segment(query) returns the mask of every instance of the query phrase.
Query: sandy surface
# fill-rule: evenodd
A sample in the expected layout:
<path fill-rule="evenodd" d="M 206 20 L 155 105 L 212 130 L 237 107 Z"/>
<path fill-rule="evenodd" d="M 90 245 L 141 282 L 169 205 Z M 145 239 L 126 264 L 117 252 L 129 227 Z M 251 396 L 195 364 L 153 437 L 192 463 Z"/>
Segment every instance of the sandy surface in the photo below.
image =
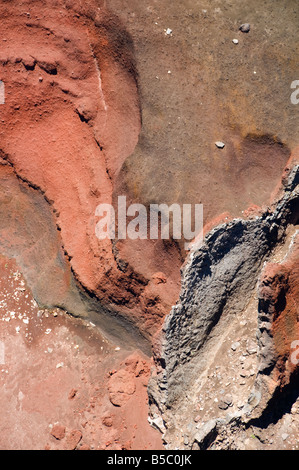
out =
<path fill-rule="evenodd" d="M 109 344 L 92 325 L 71 317 L 61 310 L 39 310 L 15 262 L 1 256 L 0 267 L 0 339 L 1 343 L 0 390 L 1 413 L 0 428 L 0 449 L 72 449 L 76 448 L 105 449 L 157 449 L 162 447 L 159 433 L 150 428 L 147 419 L 147 395 L 146 388 L 149 371 L 149 359 L 135 352 L 119 350 L 116 344 Z M 128 394 L 123 390 L 120 378 L 124 373 L 132 387 Z M 122 406 L 114 406 L 111 401 L 117 402 Z M 59 439 L 50 434 L 58 435 Z M 122 399 L 117 401 L 118 395 Z"/>

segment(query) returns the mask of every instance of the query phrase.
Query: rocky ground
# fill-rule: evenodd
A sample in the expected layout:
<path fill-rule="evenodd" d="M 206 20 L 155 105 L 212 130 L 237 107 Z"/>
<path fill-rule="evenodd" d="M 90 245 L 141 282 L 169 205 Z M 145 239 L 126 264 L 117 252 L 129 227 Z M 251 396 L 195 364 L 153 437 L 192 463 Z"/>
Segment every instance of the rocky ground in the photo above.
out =
<path fill-rule="evenodd" d="M 162 449 L 161 436 L 148 424 L 148 401 L 146 388 L 150 371 L 150 360 L 139 351 L 124 350 L 116 344 L 111 344 L 97 330 L 94 324 L 73 318 L 66 312 L 59 309 L 39 309 L 16 263 L 1 256 L 0 263 L 0 311 L 1 315 L 0 336 L 1 345 L 0 388 L 1 411 L 0 430 L 0 448 L 8 450 L 48 449 L 57 450 L 105 450 Z"/>
<path fill-rule="evenodd" d="M 267 447 L 295 449 L 298 441 L 298 362 L 296 358 L 296 348 L 298 344 L 298 219 L 291 209 L 298 206 L 298 165 L 291 173 L 285 193 L 268 213 L 242 220 L 234 219 L 231 223 L 219 226 L 207 236 L 202 246 L 193 252 L 184 270 L 180 300 L 166 319 L 162 331 L 162 340 L 155 348 L 156 375 L 152 375 L 149 389 L 153 416 L 161 416 L 160 428 L 167 448 L 174 447 L 192 449 L 223 448 L 239 449 Z M 259 438 L 254 442 L 248 439 L 248 435 Z"/>
<path fill-rule="evenodd" d="M 298 214 L 299 106 L 291 102 L 292 83 L 298 79 L 298 6 L 296 0 L 209 1 L 123 0 L 1 0 L 0 5 L 1 30 L 0 79 L 5 88 L 5 103 L 0 105 L 0 396 L 0 449 L 207 449 L 297 449 L 298 436 L 298 367 L 290 361 L 291 344 L 298 339 Z M 205 240 L 201 246 L 186 252 L 183 240 L 98 240 L 96 207 L 101 203 L 115 204 L 119 195 L 127 196 L 127 204 L 203 204 Z"/>

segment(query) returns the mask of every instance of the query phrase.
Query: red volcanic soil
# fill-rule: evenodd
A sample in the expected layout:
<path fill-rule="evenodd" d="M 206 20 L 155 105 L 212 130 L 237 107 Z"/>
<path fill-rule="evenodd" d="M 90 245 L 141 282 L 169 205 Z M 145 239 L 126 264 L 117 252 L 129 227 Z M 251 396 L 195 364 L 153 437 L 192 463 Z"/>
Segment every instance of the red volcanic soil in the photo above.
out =
<path fill-rule="evenodd" d="M 16 176 L 40 192 L 50 205 L 56 226 L 59 230 L 64 253 L 78 282 L 89 292 L 94 294 L 105 304 L 115 306 L 124 314 L 129 315 L 148 336 L 178 297 L 180 257 L 175 249 L 166 257 L 165 268 L 169 283 L 153 298 L 150 285 L 151 277 L 158 269 L 163 247 L 142 247 L 143 270 L 133 253 L 132 261 L 123 269 L 118 249 L 111 240 L 97 240 L 95 233 L 96 222 L 95 209 L 100 203 L 112 203 L 115 180 L 126 158 L 134 151 L 141 128 L 140 106 L 132 40 L 117 17 L 92 1 L 67 3 L 55 0 L 31 2 L 5 2 L 0 5 L 2 43 L 0 55 L 1 79 L 5 85 L 5 104 L 1 108 L 0 133 L 1 140 L 0 161 L 10 164 Z M 123 254 L 131 257 L 131 246 Z M 144 304 L 148 310 L 142 315 Z"/>
<path fill-rule="evenodd" d="M 1 343 L 0 386 L 1 417 L 0 424 L 0 449 L 4 450 L 33 449 L 61 449 L 65 450 L 82 449 L 159 449 L 163 448 L 159 433 L 152 428 L 147 421 L 148 411 L 147 385 L 150 369 L 150 360 L 141 353 L 123 350 L 112 344 L 99 334 L 93 325 L 71 317 L 61 310 L 40 310 L 33 298 L 15 262 L 1 256 L 0 261 L 0 339 Z"/>
<path fill-rule="evenodd" d="M 5 84 L 5 101 L 0 110 L 0 252 L 8 257 L 0 258 L 0 341 L 4 349 L 0 377 L 0 447 L 4 449 L 162 449 L 160 435 L 148 425 L 147 383 L 150 372 L 150 360 L 139 351 L 114 343 L 100 335 L 93 324 L 68 316 L 65 311 L 83 317 L 104 313 L 107 338 L 115 318 L 131 332 L 134 328 L 159 348 L 158 333 L 164 318 L 178 298 L 180 289 L 180 270 L 186 258 L 182 243 L 165 240 L 98 240 L 95 231 L 97 222 L 96 207 L 103 203 L 113 204 L 119 195 L 126 195 L 128 203 L 136 202 L 144 204 L 203 203 L 205 233 L 217 224 L 238 216 L 252 217 L 269 202 L 280 186 L 281 175 L 291 156 L 298 126 L 280 118 L 289 111 L 268 96 L 269 75 L 273 77 L 273 96 L 286 96 L 280 87 L 289 91 L 289 79 L 295 66 L 294 48 L 287 53 L 282 46 L 285 37 L 276 39 L 274 49 L 260 32 L 243 36 L 237 50 L 232 44 L 239 13 L 230 11 L 235 23 L 228 22 L 217 7 L 208 20 L 190 3 L 183 19 L 175 2 L 147 2 L 132 0 L 126 5 L 118 0 L 13 0 L 0 2 L 1 31 L 0 80 Z M 290 326 L 296 321 L 292 301 L 297 298 L 296 253 L 294 264 L 289 261 L 279 267 L 288 278 L 285 309 L 275 317 L 273 332 L 279 357 L 284 358 L 290 347 Z M 245 60 L 236 60 L 235 51 L 242 49 Z M 223 150 L 216 148 L 215 141 L 225 139 Z M 85 304 L 86 297 L 97 305 L 93 310 Z M 33 298 L 41 305 L 62 307 L 41 310 Z M 166 34 L 170 17 L 174 34 Z M 272 119 L 268 105 L 279 110 Z M 107 2 L 122 19 L 107 9 Z M 276 283 L 276 270 L 271 282 Z"/>
<path fill-rule="evenodd" d="M 64 254 L 77 281 L 84 290 L 98 298 L 103 305 L 113 308 L 131 320 L 149 337 L 160 327 L 163 318 L 178 298 L 180 287 L 180 268 L 186 255 L 182 247 L 172 242 L 97 240 L 94 230 L 98 221 L 94 211 L 100 203 L 114 203 L 118 195 L 127 195 L 128 202 L 151 203 L 204 203 L 205 224 L 218 220 L 221 214 L 241 215 L 248 206 L 267 204 L 274 186 L 279 181 L 281 173 L 290 156 L 289 146 L 274 136 L 253 130 L 248 114 L 253 111 L 254 106 L 245 114 L 242 131 L 238 132 L 236 127 L 224 128 L 225 109 L 221 120 L 213 99 L 202 102 L 203 89 L 186 84 L 186 71 L 193 65 L 206 76 L 215 75 L 204 60 L 204 50 L 199 63 L 197 56 L 185 54 L 183 70 L 176 70 L 175 63 L 185 47 L 173 38 L 169 42 L 162 31 L 159 37 L 175 73 L 167 74 L 172 83 L 153 79 L 144 73 L 143 52 L 151 63 L 163 67 L 163 57 L 156 51 L 157 27 L 153 37 L 154 58 L 143 41 L 133 40 L 134 29 L 131 21 L 122 21 L 105 7 L 107 2 L 91 0 L 86 2 L 54 0 L 13 1 L 0 4 L 2 40 L 0 56 L 1 78 L 5 85 L 5 105 L 1 106 L 0 133 L 1 143 L 0 160 L 9 164 L 17 177 L 42 194 L 50 206 L 54 223 L 59 231 Z M 164 100 L 177 91 L 178 103 L 185 103 L 187 93 L 196 93 L 194 101 L 209 107 L 204 112 L 196 113 L 196 121 L 188 118 L 191 128 L 184 137 L 186 148 L 183 154 L 175 150 L 182 128 L 175 109 Z M 226 146 L 221 152 L 214 144 L 219 129 L 226 133 Z M 163 272 L 168 282 L 156 285 L 152 280 L 156 272 Z M 155 117 L 155 101 L 165 108 Z M 236 90 L 224 89 L 223 102 Z M 147 18 L 140 12 L 141 25 Z M 176 124 L 169 131 L 168 126 L 175 119 Z M 132 3 L 137 12 L 142 6 Z M 170 115 L 166 120 L 165 109 L 169 110 Z M 198 130 L 192 129 L 198 120 Z M 192 107 L 185 105 L 191 114 Z M 240 106 L 245 104 L 240 96 Z M 197 31 L 201 37 L 204 30 Z M 199 143 L 202 150 L 198 156 Z"/>

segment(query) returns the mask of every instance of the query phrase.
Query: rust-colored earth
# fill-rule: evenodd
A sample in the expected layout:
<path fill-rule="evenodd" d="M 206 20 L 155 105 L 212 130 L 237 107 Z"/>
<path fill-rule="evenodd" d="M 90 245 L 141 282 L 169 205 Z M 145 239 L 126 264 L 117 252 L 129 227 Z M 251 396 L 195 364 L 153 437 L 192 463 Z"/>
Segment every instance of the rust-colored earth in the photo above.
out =
<path fill-rule="evenodd" d="M 252 217 L 266 208 L 279 192 L 285 172 L 298 157 L 298 107 L 290 102 L 290 83 L 296 79 L 298 50 L 297 32 L 298 14 L 293 1 L 276 10 L 270 0 L 261 3 L 255 0 L 246 5 L 241 1 L 181 2 L 130 0 L 125 3 L 119 0 L 11 0 L 1 0 L 0 79 L 5 84 L 5 104 L 0 106 L 0 217 L 1 335 L 5 349 L 5 362 L 1 371 L 1 448 L 27 448 L 158 449 L 162 447 L 161 437 L 148 423 L 147 381 L 150 373 L 152 343 L 159 344 L 162 321 L 179 298 L 181 271 L 187 256 L 182 240 L 98 240 L 95 231 L 97 222 L 96 207 L 101 203 L 116 204 L 118 196 L 125 195 L 128 203 L 204 204 L 204 234 L 216 225 L 236 217 Z M 273 330 L 280 358 L 289 350 L 289 322 L 296 322 L 292 301 L 297 302 L 296 260 L 279 268 L 288 272 L 289 292 L 287 312 L 275 320 Z M 250 34 L 239 32 L 239 25 L 246 20 L 252 24 Z M 215 145 L 216 140 L 225 142 L 222 150 Z"/>

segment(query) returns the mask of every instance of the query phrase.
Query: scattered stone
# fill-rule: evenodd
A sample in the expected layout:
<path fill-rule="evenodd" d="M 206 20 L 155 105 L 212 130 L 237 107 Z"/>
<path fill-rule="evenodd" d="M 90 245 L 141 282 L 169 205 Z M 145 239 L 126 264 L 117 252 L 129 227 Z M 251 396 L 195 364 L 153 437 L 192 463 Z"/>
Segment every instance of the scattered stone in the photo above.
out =
<path fill-rule="evenodd" d="M 104 426 L 108 427 L 112 427 L 113 423 L 112 417 L 110 416 L 106 416 L 102 418 L 102 422 Z"/>
<path fill-rule="evenodd" d="M 288 440 L 286 439 L 290 436 L 286 433 L 283 433 L 282 435 L 282 439 L 283 441 Z"/>
<path fill-rule="evenodd" d="M 240 376 L 244 378 L 245 378 L 249 377 L 250 373 L 246 370 L 242 370 L 240 373 Z"/>
<path fill-rule="evenodd" d="M 221 149 L 225 147 L 225 143 L 224 143 L 220 141 L 216 141 L 215 143 L 216 147 Z"/>
<path fill-rule="evenodd" d="M 239 30 L 244 33 L 248 33 L 250 30 L 250 25 L 249 23 L 245 23 L 243 24 L 239 27 Z"/>
<path fill-rule="evenodd" d="M 238 44 L 239 43 L 238 39 L 234 39 L 231 41 L 235 44 Z"/>
<path fill-rule="evenodd" d="M 231 349 L 234 351 L 236 351 L 240 345 L 240 343 L 239 342 L 235 342 L 231 345 Z"/>
<path fill-rule="evenodd" d="M 166 35 L 171 35 L 172 34 L 172 30 L 169 28 L 167 28 L 165 32 Z"/>
<path fill-rule="evenodd" d="M 77 394 L 78 390 L 76 389 L 72 389 L 69 394 L 68 399 L 74 399 Z"/>
<path fill-rule="evenodd" d="M 223 400 L 227 405 L 228 403 L 228 406 L 232 406 L 233 404 L 233 399 L 231 395 L 226 395 Z"/>
<path fill-rule="evenodd" d="M 223 410 L 225 410 L 232 406 L 233 404 L 233 400 L 231 396 L 230 395 L 226 395 L 225 397 L 221 399 L 218 405 L 219 408 Z"/>
<path fill-rule="evenodd" d="M 80 430 L 72 430 L 67 436 L 66 440 L 66 444 L 67 450 L 75 450 L 82 438 L 82 434 Z"/>
<path fill-rule="evenodd" d="M 222 410 L 224 410 L 228 409 L 229 405 L 222 400 L 221 399 L 218 405 L 218 408 Z"/>
<path fill-rule="evenodd" d="M 55 439 L 60 440 L 64 439 L 66 430 L 65 426 L 59 424 L 55 424 L 57 425 L 54 425 L 50 433 Z"/>

